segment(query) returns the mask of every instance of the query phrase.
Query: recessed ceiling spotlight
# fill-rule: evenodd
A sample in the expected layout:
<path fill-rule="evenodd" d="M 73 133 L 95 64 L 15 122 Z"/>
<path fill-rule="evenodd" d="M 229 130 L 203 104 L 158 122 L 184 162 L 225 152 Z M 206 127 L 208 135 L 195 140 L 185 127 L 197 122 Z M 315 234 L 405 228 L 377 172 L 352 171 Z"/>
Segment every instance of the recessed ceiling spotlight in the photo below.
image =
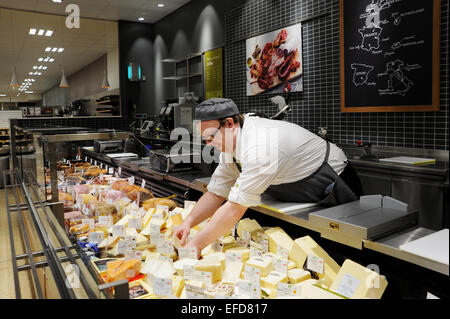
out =
<path fill-rule="evenodd" d="M 45 31 L 44 29 L 40 29 L 38 32 L 38 36 L 40 36 L 44 35 Z"/>
<path fill-rule="evenodd" d="M 139 17 L 138 19 L 139 21 L 143 21 L 146 20 L 142 17 Z"/>
<path fill-rule="evenodd" d="M 7 95 L 5 94 L 0 94 L 0 97 L 5 97 Z"/>
<path fill-rule="evenodd" d="M 52 47 L 51 52 L 55 52 L 59 49 L 56 48 L 53 48 Z"/>
<path fill-rule="evenodd" d="M 57 52 L 63 52 L 64 50 L 64 48 L 61 48 L 57 49 Z M 52 49 L 52 51 L 53 51 L 53 50 Z"/>
<path fill-rule="evenodd" d="M 32 91 L 25 91 L 25 93 L 30 94 L 35 93 Z"/>
<path fill-rule="evenodd" d="M 37 68 L 40 70 L 44 67 L 41 65 Z"/>
<path fill-rule="evenodd" d="M 51 51 L 52 48 L 50 47 L 48 47 L 44 50 L 47 52 Z"/>
<path fill-rule="evenodd" d="M 158 3 L 158 5 L 156 6 L 160 7 L 164 7 L 164 4 L 162 3 Z"/>
<path fill-rule="evenodd" d="M 29 72 L 29 75 L 33 75 L 33 72 Z"/>
<path fill-rule="evenodd" d="M 55 59 L 51 58 L 50 57 L 49 62 L 54 62 L 54 60 Z"/>
<path fill-rule="evenodd" d="M 39 58 L 38 61 L 41 62 L 45 59 L 42 58 Z"/>
<path fill-rule="evenodd" d="M 36 29 L 32 28 L 30 28 L 29 33 L 31 35 L 35 35 L 37 31 Z"/>
<path fill-rule="evenodd" d="M 62 0 L 51 0 L 55 3 L 62 3 Z"/>
<path fill-rule="evenodd" d="M 37 75 L 42 75 L 42 73 L 40 72 L 38 72 Z"/>
<path fill-rule="evenodd" d="M 45 34 L 45 36 L 50 37 L 52 36 L 53 32 L 52 30 L 47 30 Z"/>
<path fill-rule="evenodd" d="M 38 67 L 37 66 L 33 66 L 33 68 L 35 71 Z"/>
<path fill-rule="evenodd" d="M 47 66 L 43 66 L 43 68 L 41 69 L 46 70 L 47 68 Z"/>

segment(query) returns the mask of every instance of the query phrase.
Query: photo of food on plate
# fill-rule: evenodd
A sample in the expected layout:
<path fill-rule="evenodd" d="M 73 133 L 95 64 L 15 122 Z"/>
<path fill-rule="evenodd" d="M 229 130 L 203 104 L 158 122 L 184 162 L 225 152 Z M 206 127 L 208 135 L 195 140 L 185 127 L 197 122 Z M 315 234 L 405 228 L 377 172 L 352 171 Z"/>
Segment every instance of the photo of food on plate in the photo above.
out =
<path fill-rule="evenodd" d="M 284 28 L 249 39 L 246 42 L 247 85 L 247 96 L 254 96 L 262 93 L 273 94 L 296 92 L 303 91 L 303 79 L 302 42 L 302 32 L 301 24 L 296 25 Z"/>

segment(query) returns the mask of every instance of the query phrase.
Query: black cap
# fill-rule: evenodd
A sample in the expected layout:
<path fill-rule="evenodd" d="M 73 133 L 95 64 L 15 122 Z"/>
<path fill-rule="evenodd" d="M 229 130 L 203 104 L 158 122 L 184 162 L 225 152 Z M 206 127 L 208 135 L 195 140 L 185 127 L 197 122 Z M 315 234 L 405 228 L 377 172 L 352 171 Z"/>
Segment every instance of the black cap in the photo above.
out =
<path fill-rule="evenodd" d="M 195 115 L 195 119 L 201 121 L 216 120 L 224 118 L 233 116 L 239 114 L 239 111 L 236 105 L 231 99 L 217 98 L 213 98 L 205 101 L 200 104 L 196 107 Z"/>

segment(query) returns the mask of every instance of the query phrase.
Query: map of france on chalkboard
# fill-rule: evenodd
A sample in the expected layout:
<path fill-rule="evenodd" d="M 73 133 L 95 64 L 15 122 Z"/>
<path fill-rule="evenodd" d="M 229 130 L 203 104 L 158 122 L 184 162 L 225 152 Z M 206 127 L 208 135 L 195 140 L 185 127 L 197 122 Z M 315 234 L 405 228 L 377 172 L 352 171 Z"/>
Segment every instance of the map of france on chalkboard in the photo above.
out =
<path fill-rule="evenodd" d="M 432 101 L 432 87 L 433 15 L 433 1 L 427 0 L 366 0 L 350 1 L 346 0 L 344 4 L 344 44 L 345 66 L 345 107 L 352 107 L 423 105 L 430 105 Z"/>

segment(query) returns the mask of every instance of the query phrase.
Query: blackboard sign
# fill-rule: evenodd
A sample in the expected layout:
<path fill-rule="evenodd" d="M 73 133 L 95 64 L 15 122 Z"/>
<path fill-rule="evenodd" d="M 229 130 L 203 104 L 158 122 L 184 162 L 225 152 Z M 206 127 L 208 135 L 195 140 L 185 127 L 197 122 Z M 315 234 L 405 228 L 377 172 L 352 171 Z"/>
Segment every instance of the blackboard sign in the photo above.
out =
<path fill-rule="evenodd" d="M 439 111 L 439 82 L 440 0 L 340 0 L 341 80 L 341 112 L 394 112 L 417 111 Z"/>

